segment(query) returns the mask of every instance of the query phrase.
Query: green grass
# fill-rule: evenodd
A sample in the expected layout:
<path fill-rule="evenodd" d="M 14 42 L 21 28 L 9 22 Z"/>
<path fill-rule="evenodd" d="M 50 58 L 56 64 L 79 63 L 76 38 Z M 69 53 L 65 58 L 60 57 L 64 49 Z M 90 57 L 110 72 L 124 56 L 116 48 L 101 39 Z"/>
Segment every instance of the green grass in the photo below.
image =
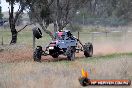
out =
<path fill-rule="evenodd" d="M 20 44 L 24 44 L 32 46 L 30 45 L 32 45 L 33 37 L 32 38 L 33 34 L 32 36 L 32 31 L 23 31 L 19 33 L 18 32 L 18 36 L 17 43 Z M 0 43 L 2 41 L 2 37 L 3 35 L 3 40 L 5 41 L 3 41 L 5 45 L 6 44 L 9 44 L 11 40 L 11 35 L 10 31 L 6 30 L 8 31 L 0 31 L 1 32 L 0 37 Z M 36 44 L 38 44 L 39 45 L 49 43 L 47 42 L 51 41 L 50 35 L 49 37 L 48 35 L 44 33 L 43 35 L 45 36 L 43 38 L 38 40 L 36 38 Z"/>
<path fill-rule="evenodd" d="M 114 59 L 128 58 L 132 58 L 132 52 L 128 53 L 115 53 L 107 55 L 101 56 L 95 56 L 86 58 L 82 57 L 84 58 L 76 58 L 75 61 L 80 61 L 79 62 L 84 64 L 91 63 L 96 63 L 98 61 L 102 61 L 103 59 L 103 61 L 107 60 L 105 61 L 110 60 L 114 60 L 112 59 L 116 60 Z M 72 62 L 73 61 L 69 62 L 71 61 L 61 60 L 63 61 L 50 62 L 55 65 L 55 64 L 59 64 L 68 65 L 74 62 L 74 61 Z M 46 62 L 41 62 L 44 63 Z"/>
<path fill-rule="evenodd" d="M 107 58 L 111 58 L 109 59 L 119 57 L 123 57 L 127 56 L 128 57 L 132 57 L 132 52 L 128 53 L 115 53 L 107 55 L 101 56 L 91 57 L 94 58 L 103 58 L 101 59 Z"/>
<path fill-rule="evenodd" d="M 88 42 L 104 41 L 108 41 L 106 40 L 112 41 L 116 41 L 114 42 L 118 41 L 122 41 L 123 37 L 124 39 L 123 33 L 108 33 L 107 37 L 105 33 L 97 34 L 92 34 L 87 31 L 83 31 L 81 32 L 80 33 L 80 39 L 83 43 Z M 19 33 L 18 34 L 18 41 L 17 41 L 20 45 L 21 43 L 24 44 L 32 45 L 32 39 L 33 41 L 32 36 L 32 31 L 27 29 L 28 30 L 24 29 L 27 31 L 22 31 Z M 3 35 L 4 42 L 5 44 L 9 44 L 11 39 L 11 35 L 10 30 L 3 30 L 5 31 L 0 31 L 0 42 L 2 41 L 2 37 Z M 37 41 L 36 43 L 40 45 L 40 44 L 44 44 L 51 41 L 51 40 L 50 36 L 44 33 L 43 34 L 43 38 L 38 40 L 35 41 Z M 73 33 L 77 38 L 77 32 L 76 32 L 74 33 Z M 131 36 L 131 34 L 126 35 L 128 36 L 127 38 Z"/>
<path fill-rule="evenodd" d="M 119 60 L 127 58 L 125 59 L 130 58 L 132 58 L 132 53 L 115 53 L 113 54 L 101 56 L 96 56 L 85 58 L 76 58 L 75 61 L 66 61 L 66 60 L 51 62 L 53 61 L 49 62 L 41 62 L 44 64 L 52 64 L 53 66 L 62 65 L 64 67 L 68 68 L 72 66 L 73 65 L 75 64 L 73 63 L 78 63 L 78 66 L 80 64 L 84 66 L 90 64 L 92 64 L 101 63 L 102 61 L 105 62 L 113 60 L 113 61 L 116 60 L 114 61 Z"/>

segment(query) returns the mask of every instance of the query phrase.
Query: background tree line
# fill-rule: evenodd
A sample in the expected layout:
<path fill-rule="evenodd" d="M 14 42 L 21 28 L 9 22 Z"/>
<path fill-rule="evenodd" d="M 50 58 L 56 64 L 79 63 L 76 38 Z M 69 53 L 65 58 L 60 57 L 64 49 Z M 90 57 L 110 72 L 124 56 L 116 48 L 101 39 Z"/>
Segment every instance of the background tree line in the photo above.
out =
<path fill-rule="evenodd" d="M 76 16 L 75 20 L 73 21 L 76 22 L 83 23 L 82 21 L 82 17 L 84 14 L 86 21 L 85 19 L 85 24 L 92 24 L 92 25 L 96 24 L 94 25 L 98 24 L 111 26 L 115 26 L 124 25 L 131 21 L 132 19 L 132 0 L 89 0 L 89 1 L 85 7 L 81 9 L 80 14 L 81 15 Z M 76 19 L 77 18 L 79 19 Z"/>

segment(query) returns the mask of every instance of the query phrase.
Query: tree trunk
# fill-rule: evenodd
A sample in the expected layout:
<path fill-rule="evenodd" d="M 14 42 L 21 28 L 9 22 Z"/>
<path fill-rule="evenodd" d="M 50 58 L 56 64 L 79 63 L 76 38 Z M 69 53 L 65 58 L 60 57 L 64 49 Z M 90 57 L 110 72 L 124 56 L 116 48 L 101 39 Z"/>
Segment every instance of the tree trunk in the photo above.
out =
<path fill-rule="evenodd" d="M 15 44 L 17 41 L 17 32 L 15 27 L 16 25 L 15 24 L 14 13 L 13 15 L 14 11 L 14 2 L 12 0 L 11 5 L 11 12 L 9 9 L 9 20 L 10 26 L 12 37 L 10 44 Z"/>
<path fill-rule="evenodd" d="M 58 31 L 59 31 L 63 30 L 62 26 L 59 22 L 58 27 L 59 28 Z"/>
<path fill-rule="evenodd" d="M 59 31 L 57 29 L 57 25 L 58 24 L 54 23 L 54 32 L 55 32 Z"/>
<path fill-rule="evenodd" d="M 15 27 L 14 25 L 11 29 L 12 38 L 10 44 L 14 44 L 17 43 L 17 32 L 15 28 Z"/>

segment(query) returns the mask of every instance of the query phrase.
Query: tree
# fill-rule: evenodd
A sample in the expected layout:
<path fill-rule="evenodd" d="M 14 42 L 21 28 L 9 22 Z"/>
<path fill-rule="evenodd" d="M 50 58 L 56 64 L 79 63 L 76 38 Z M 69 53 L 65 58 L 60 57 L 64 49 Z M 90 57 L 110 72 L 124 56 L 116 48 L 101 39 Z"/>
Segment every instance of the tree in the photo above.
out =
<path fill-rule="evenodd" d="M 2 7 L 0 5 L 0 18 L 1 20 L 3 16 L 2 11 Z"/>
<path fill-rule="evenodd" d="M 38 23 L 44 31 L 44 32 L 48 34 L 53 38 L 53 37 L 52 33 L 48 30 L 47 29 L 48 25 L 53 22 L 52 21 L 52 20 L 50 16 L 51 12 L 50 14 L 50 9 L 49 8 L 51 4 L 52 4 L 54 0 L 29 0 L 28 2 L 29 10 L 28 15 L 29 13 L 30 21 L 35 24 L 36 23 Z"/>
<path fill-rule="evenodd" d="M 15 44 L 17 41 L 17 35 L 18 33 L 16 29 L 16 24 L 19 17 L 23 11 L 26 7 L 26 2 L 28 1 L 24 0 L 7 0 L 5 1 L 9 3 L 9 22 L 12 35 L 12 38 L 10 44 Z M 19 7 L 17 12 L 15 14 L 14 9 L 14 7 L 15 3 L 19 3 Z"/>
<path fill-rule="evenodd" d="M 54 0 L 53 4 L 50 6 L 50 9 L 52 13 L 51 15 L 54 25 L 54 30 L 56 31 L 63 30 L 63 28 L 67 26 L 69 24 L 71 24 L 73 19 L 76 14 L 77 10 L 79 10 L 79 9 L 84 7 L 86 4 L 87 3 L 90 1 L 86 0 Z"/>
<path fill-rule="evenodd" d="M 21 13 L 18 18 L 16 24 L 18 26 L 22 24 L 23 17 L 23 13 Z"/>
<path fill-rule="evenodd" d="M 86 21 L 87 24 L 97 24 L 113 26 L 125 25 L 126 24 L 132 20 L 132 0 L 88 0 L 89 2 L 85 6 L 83 10 L 80 10 L 80 14 L 78 16 L 77 15 L 75 20 L 74 22 L 82 23 L 81 22 L 84 15 L 84 13 L 86 17 L 84 18 L 87 18 Z"/>
<path fill-rule="evenodd" d="M 35 23 L 39 23 L 39 24 L 46 33 L 49 34 L 53 39 L 53 36 L 49 30 L 47 30 L 47 27 L 50 26 L 48 25 L 52 23 L 56 26 L 54 26 L 55 31 L 60 30 L 61 30 L 68 24 L 71 22 L 78 9 L 83 6 L 83 4 L 87 2 L 87 0 L 39 0 L 35 1 L 37 0 L 32 0 L 29 4 L 30 11 L 29 12 L 29 16 L 32 22 L 33 21 Z"/>
<path fill-rule="evenodd" d="M 115 12 L 112 14 L 122 19 L 132 20 L 132 0 L 123 0 L 119 1 L 121 0 L 116 0 L 117 3 L 115 4 L 115 8 L 113 12 Z"/>
<path fill-rule="evenodd" d="M 53 21 L 56 28 L 55 27 L 56 32 L 57 30 L 61 30 L 65 27 L 66 27 L 67 24 L 71 23 L 71 22 L 74 17 L 74 16 L 79 8 L 84 5 L 82 4 L 85 2 L 81 2 L 85 0 L 55 0 L 53 4 L 52 3 L 52 7 L 50 7 L 53 13 L 51 14 L 52 16 Z"/>
<path fill-rule="evenodd" d="M 94 15 L 103 16 L 105 15 L 105 17 L 114 16 L 121 18 L 120 17 L 122 18 L 127 17 L 132 17 L 130 15 L 132 12 L 132 0 L 90 0 L 91 4 L 91 8 L 92 10 L 90 11 L 94 13 Z"/>

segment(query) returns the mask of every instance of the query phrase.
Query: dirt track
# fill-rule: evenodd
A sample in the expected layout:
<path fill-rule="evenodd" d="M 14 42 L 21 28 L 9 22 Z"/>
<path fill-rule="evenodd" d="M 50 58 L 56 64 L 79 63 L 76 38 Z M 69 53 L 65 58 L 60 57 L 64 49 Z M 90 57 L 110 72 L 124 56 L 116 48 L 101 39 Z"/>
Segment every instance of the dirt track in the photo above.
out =
<path fill-rule="evenodd" d="M 31 47 L 28 47 L 24 45 L 13 45 L 11 46 L 5 46 L 3 50 L 1 48 L 0 57 L 0 62 L 11 62 L 15 61 L 28 60 L 32 60 L 32 58 L 33 52 Z M 93 44 L 94 48 L 94 56 L 99 56 L 111 54 L 116 53 L 121 53 L 132 52 L 132 42 L 121 43 L 117 42 L 116 43 L 114 42 L 97 42 L 99 43 L 95 43 Z M 42 61 L 55 61 L 62 60 L 66 60 L 66 57 L 65 56 L 61 56 L 57 59 L 53 59 L 51 56 L 42 56 Z M 83 52 L 79 52 L 81 53 L 77 53 L 76 56 L 77 58 L 84 57 Z"/>

